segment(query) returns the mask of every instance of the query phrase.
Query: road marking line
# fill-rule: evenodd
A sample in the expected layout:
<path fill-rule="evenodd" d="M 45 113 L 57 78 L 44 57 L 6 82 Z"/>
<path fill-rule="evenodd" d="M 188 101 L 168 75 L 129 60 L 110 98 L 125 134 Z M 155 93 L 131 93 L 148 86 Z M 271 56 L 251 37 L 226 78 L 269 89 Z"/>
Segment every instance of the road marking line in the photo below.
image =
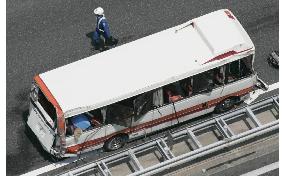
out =
<path fill-rule="evenodd" d="M 272 171 L 279 168 L 279 162 L 275 162 L 275 163 L 270 164 L 255 170 L 249 172 L 241 175 L 242 176 L 256 176 L 261 175 L 268 172 Z"/>
<path fill-rule="evenodd" d="M 256 91 L 250 93 L 250 98 L 244 101 L 246 104 L 250 104 L 262 94 L 272 91 L 279 88 L 279 82 L 277 82 L 268 86 L 268 90 L 265 91 L 261 89 L 257 89 Z"/>

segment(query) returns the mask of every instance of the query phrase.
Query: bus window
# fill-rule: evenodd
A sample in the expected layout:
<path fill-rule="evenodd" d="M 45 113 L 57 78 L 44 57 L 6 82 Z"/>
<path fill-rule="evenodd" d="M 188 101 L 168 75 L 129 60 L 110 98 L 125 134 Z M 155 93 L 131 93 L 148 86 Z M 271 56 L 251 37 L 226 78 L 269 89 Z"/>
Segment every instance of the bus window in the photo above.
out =
<path fill-rule="evenodd" d="M 129 98 L 129 99 L 124 100 L 111 105 L 107 106 L 106 115 L 106 124 L 115 124 L 126 127 L 130 127 L 131 125 L 131 118 L 133 117 L 134 113 L 133 102 L 133 98 Z"/>
<path fill-rule="evenodd" d="M 91 125 L 90 121 L 88 117 L 85 113 L 83 114 L 76 115 L 65 120 L 66 124 L 66 136 L 70 136 L 73 135 L 76 128 L 80 128 L 83 131 L 88 131 L 91 126 Z"/>
<path fill-rule="evenodd" d="M 193 80 L 190 76 L 190 78 L 187 78 L 180 81 L 181 86 L 184 93 L 186 97 L 189 97 L 193 95 Z"/>
<path fill-rule="evenodd" d="M 185 96 L 183 91 L 180 85 L 180 82 L 178 81 L 176 82 L 163 87 L 164 100 L 164 104 L 171 103 L 175 102 L 180 100 Z"/>
<path fill-rule="evenodd" d="M 153 93 L 151 92 L 146 92 L 148 93 L 143 93 L 143 94 L 138 96 L 134 101 L 134 108 L 135 116 L 138 116 L 144 114 L 153 109 Z"/>
<path fill-rule="evenodd" d="M 213 79 L 214 85 L 219 86 L 219 85 L 223 85 L 225 81 L 225 73 L 224 69 L 225 70 L 224 66 L 223 66 L 213 69 L 213 75 L 214 75 Z"/>
<path fill-rule="evenodd" d="M 164 99 L 163 94 L 163 90 L 164 89 L 161 88 L 157 89 L 155 92 L 154 90 L 153 97 L 153 104 L 155 107 L 159 107 L 163 105 L 164 102 L 163 97 Z"/>
<path fill-rule="evenodd" d="M 241 78 L 246 77 L 252 74 L 253 73 L 252 66 L 252 61 L 253 55 L 251 55 L 246 57 L 241 59 L 242 60 L 237 60 L 233 62 L 226 65 L 225 81 L 226 83 L 230 83 L 238 80 Z"/>
<path fill-rule="evenodd" d="M 70 118 L 66 119 L 65 118 L 66 130 L 66 137 L 71 136 L 74 134 L 74 130 L 75 130 L 73 125 L 70 119 Z"/>
<path fill-rule="evenodd" d="M 66 126 L 66 135 L 67 137 L 73 135 L 76 128 L 80 128 L 83 132 L 86 131 L 102 126 L 103 122 L 103 117 L 101 113 L 100 109 L 95 109 L 97 110 L 94 110 L 81 114 L 71 117 L 65 120 Z"/>
<path fill-rule="evenodd" d="M 242 59 L 241 58 L 240 65 L 240 76 L 242 77 L 246 77 L 252 74 L 253 73 L 252 66 L 252 61 L 253 55 L 251 55 L 246 57 Z"/>
<path fill-rule="evenodd" d="M 199 94 L 197 93 L 207 92 L 208 90 L 212 90 L 213 88 L 213 71 L 211 70 L 204 72 L 194 76 L 193 79 L 194 84 L 193 85 L 193 94 Z"/>
<path fill-rule="evenodd" d="M 93 128 L 94 126 L 95 128 L 100 126 L 105 123 L 104 122 L 103 116 L 101 110 L 102 109 L 96 109 L 91 111 L 90 111 L 86 113 L 89 117 L 89 119 Z"/>
<path fill-rule="evenodd" d="M 237 60 L 233 62 L 226 65 L 225 81 L 226 83 L 230 83 L 235 81 L 239 79 L 240 77 L 240 60 Z"/>
<path fill-rule="evenodd" d="M 57 115 L 56 114 L 56 110 L 50 101 L 48 100 L 40 89 L 38 89 L 38 101 L 41 105 L 43 108 L 47 113 L 53 122 L 53 124 L 56 123 L 56 119 Z M 54 125 L 53 125 L 49 123 L 47 123 L 50 127 L 54 129 Z M 49 119 L 45 119 L 45 120 L 50 121 Z"/>
<path fill-rule="evenodd" d="M 154 100 L 154 96 L 152 91 L 148 92 L 147 92 L 140 95 L 135 99 L 133 103 L 134 103 L 134 121 L 136 121 L 143 115 L 150 111 L 154 108 L 154 103 L 153 105 Z M 156 97 L 156 100 L 160 100 L 160 97 Z M 157 95 L 159 95 L 158 93 Z"/>

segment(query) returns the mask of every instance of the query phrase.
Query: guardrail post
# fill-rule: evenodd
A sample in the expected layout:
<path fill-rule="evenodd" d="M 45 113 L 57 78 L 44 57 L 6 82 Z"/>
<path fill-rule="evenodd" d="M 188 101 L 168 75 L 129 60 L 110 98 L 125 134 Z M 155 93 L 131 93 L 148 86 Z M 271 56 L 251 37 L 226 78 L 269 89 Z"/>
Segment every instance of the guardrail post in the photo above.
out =
<path fill-rule="evenodd" d="M 244 108 L 246 109 L 246 113 L 252 121 L 256 127 L 260 127 L 261 125 L 261 124 L 258 119 L 257 119 L 255 115 L 249 107 Z"/>
<path fill-rule="evenodd" d="M 110 171 L 106 165 L 103 161 L 99 162 L 98 161 L 97 165 L 99 169 L 99 170 L 103 176 L 112 176 L 112 175 Z"/>
<path fill-rule="evenodd" d="M 275 97 L 273 97 L 273 101 L 277 109 L 279 110 L 279 104 L 277 100 L 276 101 Z"/>
<path fill-rule="evenodd" d="M 187 133 L 189 137 L 194 144 L 197 149 L 202 147 L 202 145 L 198 140 L 194 134 L 191 130 L 187 128 Z"/>
<path fill-rule="evenodd" d="M 217 128 L 224 138 L 229 138 L 233 136 L 234 135 L 233 132 L 225 122 L 224 120 L 220 118 L 221 119 L 216 119 L 215 122 L 216 122 L 216 126 Z"/>
<path fill-rule="evenodd" d="M 228 135 L 230 137 L 234 136 L 234 134 L 232 130 L 231 129 L 224 120 L 223 118 L 218 119 L 221 121 L 219 121 L 220 123 L 221 124 Z"/>
<path fill-rule="evenodd" d="M 168 132 L 167 135 L 167 145 L 171 150 L 174 144 L 174 140 L 172 135 L 171 132 Z"/>
<path fill-rule="evenodd" d="M 130 149 L 128 152 L 131 162 L 132 160 L 133 167 L 136 171 L 143 170 L 143 167 L 142 166 L 135 155 L 134 154 L 132 150 Z"/>
<path fill-rule="evenodd" d="M 161 140 L 157 140 L 157 143 L 160 150 L 166 159 L 168 160 L 174 157 L 173 153 L 172 153 L 166 143 L 162 138 Z"/>

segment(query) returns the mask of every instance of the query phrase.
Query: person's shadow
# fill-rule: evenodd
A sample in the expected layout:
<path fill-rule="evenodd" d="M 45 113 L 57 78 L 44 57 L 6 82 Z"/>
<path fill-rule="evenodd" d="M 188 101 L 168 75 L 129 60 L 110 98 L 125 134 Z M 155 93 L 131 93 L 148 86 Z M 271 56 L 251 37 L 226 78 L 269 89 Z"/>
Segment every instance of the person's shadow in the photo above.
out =
<path fill-rule="evenodd" d="M 104 51 L 108 50 L 109 48 L 104 45 L 104 44 L 104 40 L 103 39 L 99 39 L 102 40 L 99 42 L 103 43 L 103 45 L 101 47 L 97 47 L 95 46 L 95 42 L 93 38 L 94 32 L 96 31 L 93 31 L 86 34 L 86 35 L 89 39 L 90 37 L 91 43 L 92 48 L 91 49 L 92 51 L 97 50 L 101 52 Z"/>
<path fill-rule="evenodd" d="M 95 43 L 93 39 L 93 35 L 95 31 L 92 31 L 86 34 L 86 35 L 89 39 L 90 37 L 91 43 L 91 44 L 94 48 L 95 47 Z"/>

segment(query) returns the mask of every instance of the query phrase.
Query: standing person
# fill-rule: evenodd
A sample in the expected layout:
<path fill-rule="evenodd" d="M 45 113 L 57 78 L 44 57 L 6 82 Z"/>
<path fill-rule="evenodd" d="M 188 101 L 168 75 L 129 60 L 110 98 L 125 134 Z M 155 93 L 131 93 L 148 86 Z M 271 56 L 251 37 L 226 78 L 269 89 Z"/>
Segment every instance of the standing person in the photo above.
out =
<path fill-rule="evenodd" d="M 93 39 L 95 47 L 96 50 L 100 49 L 104 50 L 109 48 L 104 47 L 107 46 L 112 46 L 117 44 L 118 42 L 118 40 L 111 36 L 109 28 L 109 25 L 104 15 L 104 11 L 103 8 L 99 7 L 94 10 L 94 14 L 96 15 L 97 20 L 97 24 L 96 29 L 93 35 Z M 103 36 L 105 40 L 103 40 L 101 39 L 101 35 Z"/>

